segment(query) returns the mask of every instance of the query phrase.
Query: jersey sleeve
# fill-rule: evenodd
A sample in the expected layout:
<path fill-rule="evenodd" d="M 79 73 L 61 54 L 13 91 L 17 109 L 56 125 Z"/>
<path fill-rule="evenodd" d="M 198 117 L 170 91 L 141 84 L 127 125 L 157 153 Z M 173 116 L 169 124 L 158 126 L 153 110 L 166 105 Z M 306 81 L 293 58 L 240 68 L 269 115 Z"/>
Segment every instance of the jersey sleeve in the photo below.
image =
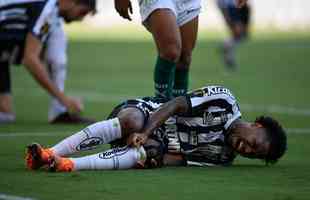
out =
<path fill-rule="evenodd" d="M 224 113 L 226 117 L 224 128 L 228 129 L 232 122 L 241 117 L 241 113 L 237 102 L 235 98 L 232 94 L 229 89 L 221 86 L 210 86 L 201 88 L 192 92 L 187 95 L 187 100 L 189 107 L 188 111 L 187 116 L 194 117 L 205 117 L 206 113 L 213 112 Z"/>
<path fill-rule="evenodd" d="M 30 16 L 29 25 L 29 32 L 30 32 L 42 42 L 45 40 L 49 32 L 50 26 L 49 20 L 50 20 L 52 13 L 54 13 L 56 8 L 56 4 L 54 0 L 49 0 L 45 1 L 39 2 L 35 4 L 29 9 L 29 18 Z"/>

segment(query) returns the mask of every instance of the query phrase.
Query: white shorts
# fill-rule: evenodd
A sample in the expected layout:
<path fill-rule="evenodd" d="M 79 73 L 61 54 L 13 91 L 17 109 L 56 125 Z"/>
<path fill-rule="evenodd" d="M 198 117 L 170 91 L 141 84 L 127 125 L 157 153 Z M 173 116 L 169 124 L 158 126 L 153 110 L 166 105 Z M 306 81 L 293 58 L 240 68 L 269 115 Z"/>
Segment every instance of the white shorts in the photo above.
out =
<path fill-rule="evenodd" d="M 199 15 L 201 8 L 201 0 L 139 0 L 140 12 L 143 24 L 146 25 L 146 21 L 152 12 L 158 9 L 169 9 L 173 12 L 176 17 L 177 21 L 177 24 L 179 27 L 185 24 L 193 19 Z"/>

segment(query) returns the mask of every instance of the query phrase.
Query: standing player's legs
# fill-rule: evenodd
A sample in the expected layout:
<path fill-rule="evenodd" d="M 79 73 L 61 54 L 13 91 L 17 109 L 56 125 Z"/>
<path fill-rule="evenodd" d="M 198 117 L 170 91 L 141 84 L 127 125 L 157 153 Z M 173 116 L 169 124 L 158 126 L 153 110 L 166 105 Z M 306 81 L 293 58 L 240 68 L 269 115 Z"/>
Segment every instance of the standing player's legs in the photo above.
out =
<path fill-rule="evenodd" d="M 155 93 L 156 96 L 163 97 L 169 99 L 172 97 L 172 91 L 174 80 L 174 75 L 176 66 L 176 62 L 179 60 L 181 53 L 181 37 L 179 29 L 176 21 L 176 17 L 174 13 L 171 9 L 157 9 L 153 11 L 144 23 L 149 31 L 152 33 L 158 52 L 158 56 L 154 71 Z"/>
<path fill-rule="evenodd" d="M 12 102 L 13 102 L 11 92 L 11 86 L 10 67 L 11 53 L 5 48 L 1 46 L 1 44 L 0 45 L 0 124 L 14 122 L 15 120 L 15 115 L 13 111 L 13 107 Z M 3 45 L 5 42 L 2 43 L 0 40 Z"/>
<path fill-rule="evenodd" d="M 195 18 L 181 26 L 180 29 L 182 43 L 182 47 L 180 59 L 178 61 L 176 67 L 174 83 L 173 91 L 173 95 L 174 97 L 178 96 L 185 95 L 187 91 L 189 82 L 189 70 L 191 62 L 192 54 L 192 52 L 195 46 L 197 38 L 198 28 L 198 16 L 195 17 Z"/>
<path fill-rule="evenodd" d="M 53 82 L 58 88 L 59 90 L 64 91 L 67 71 L 67 39 L 63 29 L 63 24 L 59 19 L 59 24 L 55 25 L 55 30 L 54 28 L 47 40 L 45 54 L 45 59 L 49 68 L 50 77 Z M 48 115 L 48 119 L 51 123 L 57 116 L 67 111 L 64 105 L 62 105 L 56 97 L 51 97 Z"/>

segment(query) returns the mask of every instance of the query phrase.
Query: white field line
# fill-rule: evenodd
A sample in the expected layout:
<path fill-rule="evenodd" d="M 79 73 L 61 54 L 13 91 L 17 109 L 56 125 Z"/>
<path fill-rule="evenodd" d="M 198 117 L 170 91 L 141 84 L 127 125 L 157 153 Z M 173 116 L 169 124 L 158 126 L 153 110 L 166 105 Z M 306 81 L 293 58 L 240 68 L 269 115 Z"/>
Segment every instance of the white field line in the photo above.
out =
<path fill-rule="evenodd" d="M 282 114 L 298 116 L 310 116 L 310 108 L 299 108 L 291 106 L 280 105 L 276 104 L 264 105 L 244 103 L 240 105 L 241 111 L 244 112 L 260 112 L 265 113 Z M 142 97 L 140 95 L 128 94 L 118 94 L 104 93 L 101 91 L 94 92 L 80 91 L 73 91 L 75 90 L 68 92 L 73 96 L 81 97 L 82 100 L 90 102 L 101 103 L 99 102 L 106 103 L 111 103 L 115 102 L 120 103 L 125 100 L 129 99 L 133 99 L 138 97 Z M 43 91 L 35 90 L 30 93 L 27 94 L 27 95 L 42 97 L 40 96 L 44 95 Z M 16 88 L 18 92 L 19 93 L 23 93 L 25 90 L 21 88 Z"/>
<path fill-rule="evenodd" d="M 55 132 L 35 132 L 37 133 L 31 132 L 14 132 L 10 133 L 8 132 L 4 133 L 0 133 L 0 138 L 3 137 L 9 137 L 7 138 L 13 137 L 11 138 L 18 137 L 53 137 L 57 136 L 62 137 L 60 136 L 65 137 L 75 133 L 76 132 L 57 132 L 53 131 Z M 289 134 L 310 134 L 310 128 L 287 128 L 286 131 Z"/>
<path fill-rule="evenodd" d="M 25 197 L 17 196 L 9 195 L 1 193 L 0 194 L 0 200 L 36 200 L 33 198 Z"/>

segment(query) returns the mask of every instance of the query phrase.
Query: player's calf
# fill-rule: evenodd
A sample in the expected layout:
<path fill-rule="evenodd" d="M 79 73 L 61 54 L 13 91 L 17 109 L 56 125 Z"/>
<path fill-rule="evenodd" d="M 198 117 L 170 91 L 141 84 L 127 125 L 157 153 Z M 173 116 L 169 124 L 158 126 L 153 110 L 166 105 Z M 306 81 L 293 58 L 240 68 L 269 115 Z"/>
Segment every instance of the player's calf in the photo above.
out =
<path fill-rule="evenodd" d="M 105 170 L 130 169 L 139 166 L 139 168 L 144 168 L 145 161 L 146 159 L 146 155 L 145 151 L 143 147 L 137 148 L 133 148 L 127 146 L 123 147 L 119 147 L 107 150 L 101 153 L 91 155 L 77 158 L 67 158 L 56 156 L 52 159 L 48 166 L 48 170 L 52 172 L 66 172 L 86 170 Z"/>

